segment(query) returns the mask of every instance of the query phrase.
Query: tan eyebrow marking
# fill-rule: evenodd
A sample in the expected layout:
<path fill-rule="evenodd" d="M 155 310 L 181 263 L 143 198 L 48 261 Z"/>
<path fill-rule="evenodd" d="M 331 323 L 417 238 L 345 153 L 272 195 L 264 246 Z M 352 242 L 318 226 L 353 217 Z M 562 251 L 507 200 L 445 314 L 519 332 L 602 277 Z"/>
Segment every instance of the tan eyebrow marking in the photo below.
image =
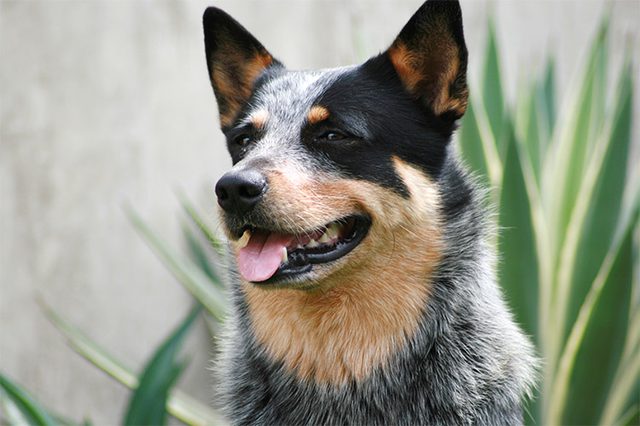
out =
<path fill-rule="evenodd" d="M 311 124 L 315 124 L 322 121 L 326 120 L 330 114 L 328 110 L 324 107 L 319 105 L 314 105 L 316 106 L 312 106 L 307 115 L 308 122 Z"/>
<path fill-rule="evenodd" d="M 269 117 L 269 113 L 266 110 L 262 109 L 255 112 L 250 115 L 249 120 L 253 125 L 255 128 L 260 130 L 264 128 L 266 124 Z"/>

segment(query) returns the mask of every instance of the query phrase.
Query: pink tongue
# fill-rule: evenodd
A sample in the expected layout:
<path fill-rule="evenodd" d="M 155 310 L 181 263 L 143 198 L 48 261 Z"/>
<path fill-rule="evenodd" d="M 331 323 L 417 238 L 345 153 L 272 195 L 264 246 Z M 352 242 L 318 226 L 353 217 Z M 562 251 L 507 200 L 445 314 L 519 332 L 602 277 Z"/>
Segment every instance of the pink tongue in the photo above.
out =
<path fill-rule="evenodd" d="M 252 235 L 247 245 L 238 252 L 237 260 L 239 271 L 243 278 L 247 281 L 258 282 L 266 280 L 275 274 L 281 263 L 282 259 L 282 251 L 292 240 L 294 237 L 275 233 L 257 233 Z"/>

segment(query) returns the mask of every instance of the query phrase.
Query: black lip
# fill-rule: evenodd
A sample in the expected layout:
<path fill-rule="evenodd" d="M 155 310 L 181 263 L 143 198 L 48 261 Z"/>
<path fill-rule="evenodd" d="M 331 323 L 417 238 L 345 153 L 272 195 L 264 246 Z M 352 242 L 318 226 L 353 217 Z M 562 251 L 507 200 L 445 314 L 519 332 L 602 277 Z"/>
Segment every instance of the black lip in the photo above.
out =
<path fill-rule="evenodd" d="M 289 261 L 285 264 L 281 265 L 274 275 L 267 280 L 253 283 L 260 285 L 274 284 L 293 279 L 303 274 L 310 272 L 315 264 L 322 264 L 334 261 L 346 255 L 361 243 L 368 233 L 371 225 L 371 221 L 367 216 L 360 215 L 346 217 L 342 220 L 347 221 L 353 219 L 354 223 L 351 234 L 338 243 L 332 250 L 323 252 L 310 252 L 302 253 L 296 250 L 289 255 Z"/>

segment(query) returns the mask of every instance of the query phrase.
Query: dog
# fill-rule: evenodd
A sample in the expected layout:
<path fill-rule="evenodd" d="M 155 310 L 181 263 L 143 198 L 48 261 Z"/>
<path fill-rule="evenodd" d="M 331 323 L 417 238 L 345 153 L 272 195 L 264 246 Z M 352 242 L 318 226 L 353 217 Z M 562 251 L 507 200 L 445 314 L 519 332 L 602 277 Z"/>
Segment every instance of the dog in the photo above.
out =
<path fill-rule="evenodd" d="M 387 50 L 359 65 L 315 71 L 290 71 L 240 24 L 219 8 L 207 8 L 203 18 L 206 61 L 233 167 L 217 181 L 215 190 L 231 255 L 231 307 L 216 368 L 221 378 L 219 401 L 232 424 L 350 424 L 369 425 L 460 424 L 513 425 L 523 423 L 523 401 L 535 383 L 536 360 L 532 345 L 516 325 L 496 283 L 492 242 L 493 231 L 481 191 L 459 160 L 450 139 L 467 106 L 467 55 L 459 2 L 427 0 L 411 18 Z"/>

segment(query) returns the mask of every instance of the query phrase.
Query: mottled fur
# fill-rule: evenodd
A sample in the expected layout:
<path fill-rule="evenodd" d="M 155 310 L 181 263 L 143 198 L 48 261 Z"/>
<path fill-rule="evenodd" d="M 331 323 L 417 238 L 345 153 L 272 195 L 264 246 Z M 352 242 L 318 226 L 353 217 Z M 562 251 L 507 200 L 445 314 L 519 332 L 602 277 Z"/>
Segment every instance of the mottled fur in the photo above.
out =
<path fill-rule="evenodd" d="M 351 213 L 363 213 L 372 219 L 368 236 L 351 253 L 331 263 L 318 265 L 300 278 L 276 284 L 258 284 L 241 281 L 230 258 L 232 307 L 221 341 L 221 354 L 215 366 L 221 380 L 217 399 L 233 424 L 409 424 L 522 424 L 522 401 L 533 385 L 535 362 L 532 346 L 513 321 L 496 283 L 492 239 L 494 232 L 480 192 L 459 163 L 449 138 L 466 105 L 466 52 L 457 2 L 439 3 L 431 0 L 413 17 L 389 51 L 358 67 L 306 72 L 290 72 L 273 59 L 253 82 L 243 81 L 240 93 L 227 100 L 230 87 L 211 76 L 218 101 L 227 106 L 220 112 L 235 171 L 258 170 L 269 180 L 269 189 L 257 207 L 245 215 L 224 214 L 225 228 L 232 242 L 245 222 L 281 232 L 300 234 Z M 242 57 L 255 75 L 255 55 L 273 58 L 245 29 L 216 8 L 204 13 L 209 69 L 221 73 L 217 62 L 226 49 L 241 50 L 221 63 L 242 70 Z M 402 59 L 394 58 L 394 49 L 425 45 L 414 39 L 430 28 L 429 46 L 443 39 L 445 63 L 438 62 L 439 49 L 402 51 Z M 322 139 L 323 132 L 337 128 L 347 136 L 336 141 Z M 250 143 L 237 144 L 250 134 Z M 428 66 L 437 62 L 441 71 Z"/>

